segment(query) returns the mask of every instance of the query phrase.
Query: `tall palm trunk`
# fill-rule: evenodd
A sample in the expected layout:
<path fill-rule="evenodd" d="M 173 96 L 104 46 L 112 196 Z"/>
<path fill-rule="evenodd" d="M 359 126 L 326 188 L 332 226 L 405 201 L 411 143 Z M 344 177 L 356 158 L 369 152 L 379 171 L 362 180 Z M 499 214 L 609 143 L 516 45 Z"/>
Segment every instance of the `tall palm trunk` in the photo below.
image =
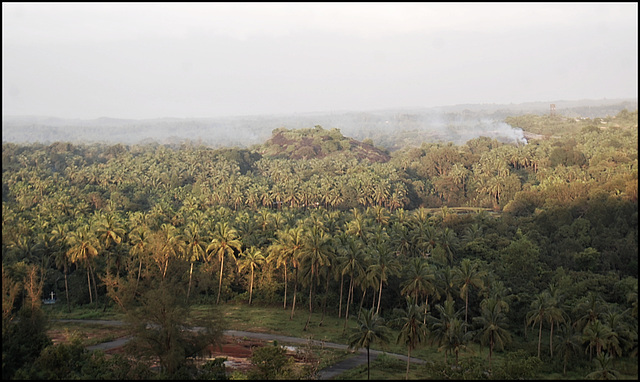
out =
<path fill-rule="evenodd" d="M 294 292 L 292 304 L 292 308 L 290 316 L 290 320 L 292 320 L 294 316 L 296 300 L 297 290 L 298 279 L 297 277 L 298 269 L 296 266 L 294 269 L 295 273 L 294 288 Z"/>
<path fill-rule="evenodd" d="M 379 314 L 381 298 L 381 296 L 383 284 L 382 278 L 381 278 L 379 290 L 378 302 L 377 305 L 376 314 Z"/>
<path fill-rule="evenodd" d="M 220 296 L 221 292 L 222 278 L 223 271 L 224 257 L 224 253 L 221 257 L 221 263 L 219 281 L 219 286 L 218 293 L 217 297 L 216 304 L 219 304 Z"/>
<path fill-rule="evenodd" d="M 134 290 L 134 297 L 135 295 L 138 287 L 141 274 L 142 260 L 143 259 L 140 259 L 138 272 L 135 289 Z"/>
<path fill-rule="evenodd" d="M 68 280 L 67 276 L 68 272 L 67 266 L 65 264 L 65 291 L 67 303 L 68 312 L 70 313 L 71 312 L 69 296 L 68 287 Z"/>
<path fill-rule="evenodd" d="M 284 269 L 284 305 L 283 309 L 286 309 L 287 301 L 287 286 L 288 282 L 287 277 L 287 265 L 285 262 Z"/>
<path fill-rule="evenodd" d="M 538 358 L 540 358 L 541 349 L 541 345 L 542 329 L 542 318 L 540 321 L 539 330 L 539 334 L 538 351 Z"/>
<path fill-rule="evenodd" d="M 368 288 L 364 288 L 362 297 L 359 309 L 358 315 L 359 317 L 363 306 L 363 305 L 366 294 Z"/>
<path fill-rule="evenodd" d="M 467 318 L 468 316 L 468 296 L 469 292 L 468 287 L 465 292 L 465 324 L 469 323 L 468 322 Z M 467 331 L 467 325 L 465 325 L 465 334 Z"/>
<path fill-rule="evenodd" d="M 311 281 L 309 297 L 309 313 L 307 321 L 302 331 L 306 331 L 311 318 L 312 312 L 313 290 L 314 284 L 313 280 L 314 272 L 314 267 L 312 264 L 311 273 Z"/>
<path fill-rule="evenodd" d="M 93 303 L 93 300 L 91 286 L 91 282 L 90 278 L 89 267 L 87 267 L 87 272 L 88 286 L 90 299 L 90 303 Z"/>
<path fill-rule="evenodd" d="M 193 266 L 193 262 L 191 262 L 189 277 L 189 282 L 187 295 L 186 300 L 188 304 L 189 299 L 192 282 L 192 276 Z"/>
<path fill-rule="evenodd" d="M 326 312 L 327 301 L 327 297 L 329 290 L 329 272 L 327 272 L 327 275 L 325 287 L 325 295 L 323 301 L 323 311 L 320 323 L 319 322 L 319 326 L 322 326 Z"/>
<path fill-rule="evenodd" d="M 553 338 L 554 322 L 555 321 L 551 320 L 550 338 L 550 354 L 552 359 L 553 357 L 553 347 L 552 342 Z"/>
<path fill-rule="evenodd" d="M 344 274 L 341 274 L 340 292 L 339 303 L 339 314 L 338 318 L 341 318 L 342 306 L 343 288 L 343 284 Z"/>
<path fill-rule="evenodd" d="M 345 311 L 345 321 L 343 329 L 343 333 L 346 331 L 347 321 L 348 323 L 349 309 L 351 302 L 352 304 L 353 288 L 353 277 L 351 277 L 350 282 L 348 296 Z"/>
<path fill-rule="evenodd" d="M 425 312 L 423 316 L 423 324 L 426 325 L 426 320 L 428 312 L 428 306 L 429 294 L 426 295 L 425 306 Z"/>
<path fill-rule="evenodd" d="M 368 345 L 367 348 L 367 379 L 370 380 L 370 350 Z"/>
<path fill-rule="evenodd" d="M 94 300 L 97 307 L 98 300 L 97 285 L 97 284 L 95 280 L 95 275 L 93 271 L 93 269 L 90 265 L 90 271 L 91 277 L 93 284 L 95 298 Z"/>
<path fill-rule="evenodd" d="M 492 333 L 490 336 L 489 359 L 489 370 L 491 370 L 492 366 L 492 353 L 494 345 L 494 338 Z"/>
<path fill-rule="evenodd" d="M 253 286 L 254 274 L 254 270 L 252 265 L 251 269 L 251 273 L 250 288 L 249 305 L 251 305 L 252 301 L 252 292 Z"/>
<path fill-rule="evenodd" d="M 405 378 L 405 380 L 408 380 L 408 376 L 410 367 L 411 349 L 411 346 L 408 346 L 408 351 L 407 366 Z"/>

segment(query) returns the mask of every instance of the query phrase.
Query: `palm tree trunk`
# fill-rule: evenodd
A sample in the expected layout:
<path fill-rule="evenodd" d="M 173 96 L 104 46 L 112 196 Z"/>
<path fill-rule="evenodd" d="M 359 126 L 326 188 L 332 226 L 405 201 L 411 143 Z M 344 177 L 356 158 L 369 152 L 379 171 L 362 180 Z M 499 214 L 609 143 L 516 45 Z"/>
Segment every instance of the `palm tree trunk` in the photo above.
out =
<path fill-rule="evenodd" d="M 492 366 L 492 351 L 494 346 L 493 339 L 493 335 L 491 335 L 490 339 L 489 356 L 489 370 L 491 370 Z"/>
<path fill-rule="evenodd" d="M 553 347 L 552 342 L 553 336 L 554 322 L 555 321 L 551 320 L 550 338 L 550 354 L 552 359 L 553 357 Z"/>
<path fill-rule="evenodd" d="M 250 288 L 249 305 L 251 305 L 252 301 L 252 290 L 253 286 L 254 274 L 253 265 L 251 268 L 251 275 Z"/>
<path fill-rule="evenodd" d="M 367 379 L 370 380 L 370 355 L 369 346 L 367 346 Z"/>
<path fill-rule="evenodd" d="M 349 310 L 349 309 L 353 294 L 353 276 L 350 280 L 350 283 L 348 295 L 345 311 L 345 321 L 343 329 L 343 333 L 345 332 L 348 320 Z"/>
<path fill-rule="evenodd" d="M 218 293 L 217 297 L 216 304 L 219 304 L 219 301 L 221 292 L 222 276 L 223 272 L 224 254 L 221 257 L 221 264 L 219 280 L 219 286 Z"/>
<path fill-rule="evenodd" d="M 90 272 L 94 290 L 95 300 L 94 300 L 97 306 L 98 299 L 97 286 L 96 280 L 95 282 L 95 276 L 92 268 L 90 265 Z"/>
<path fill-rule="evenodd" d="M 68 310 L 69 314 L 71 312 L 69 296 L 68 288 L 68 284 L 67 275 L 68 271 L 66 265 L 65 266 L 65 291 L 67 303 Z"/>
<path fill-rule="evenodd" d="M 341 318 L 342 304 L 343 288 L 343 284 L 344 274 L 341 274 L 340 292 L 339 303 L 339 314 L 338 318 Z"/>
<path fill-rule="evenodd" d="M 193 266 L 193 262 L 191 262 L 189 278 L 189 282 L 187 295 L 186 299 L 188 304 L 190 293 L 190 291 L 192 283 L 192 276 Z"/>
<path fill-rule="evenodd" d="M 137 278 L 136 284 L 133 295 L 135 296 L 135 295 L 137 291 L 137 286 L 138 288 L 141 273 L 142 259 L 140 259 L 139 266 L 139 268 Z"/>
<path fill-rule="evenodd" d="M 426 325 L 426 320 L 428 312 L 428 303 L 429 295 L 427 292 L 425 303 L 425 312 L 423 318 L 423 324 Z"/>
<path fill-rule="evenodd" d="M 323 304 L 323 311 L 320 323 L 319 322 L 319 326 L 322 326 L 326 312 L 327 301 L 327 297 L 329 290 L 329 272 L 328 270 L 327 275 L 325 287 L 325 294 Z"/>
<path fill-rule="evenodd" d="M 294 268 L 295 272 L 294 290 L 294 294 L 292 304 L 292 308 L 290 316 L 290 320 L 292 320 L 294 316 L 295 307 L 296 301 L 298 279 L 297 278 L 297 268 L 298 267 Z"/>
<path fill-rule="evenodd" d="M 312 306 L 313 286 L 314 286 L 313 279 L 313 266 L 312 264 L 311 275 L 311 281 L 309 297 L 309 313 L 307 321 L 302 331 L 306 331 L 311 318 L 312 312 Z"/>
<path fill-rule="evenodd" d="M 540 358 L 541 349 L 541 345 L 542 327 L 542 318 L 540 321 L 539 330 L 539 334 L 538 351 L 538 358 Z"/>
<path fill-rule="evenodd" d="M 465 292 L 465 323 L 466 325 L 468 322 L 468 292 L 469 294 L 468 287 L 467 288 Z M 465 325 L 465 334 L 467 331 L 467 326 Z"/>
<path fill-rule="evenodd" d="M 410 367 L 411 349 L 411 346 L 408 346 L 408 351 L 407 366 L 405 380 L 408 380 L 408 376 Z"/>
<path fill-rule="evenodd" d="M 287 265 L 285 261 L 284 268 L 284 308 L 282 309 L 286 309 L 287 299 L 287 283 L 288 285 L 287 278 Z"/>
<path fill-rule="evenodd" d="M 363 305 L 366 294 L 366 292 L 368 288 L 364 288 L 362 297 L 361 302 L 359 309 L 358 316 L 360 315 Z"/>
<path fill-rule="evenodd" d="M 89 271 L 89 267 L 87 267 L 87 272 L 88 286 L 90 298 L 90 303 L 93 303 L 92 293 L 91 288 L 91 284 Z"/>
<path fill-rule="evenodd" d="M 380 314 L 379 313 L 381 298 L 382 288 L 383 284 L 382 277 L 381 278 L 379 292 L 378 302 L 377 305 L 376 314 Z"/>

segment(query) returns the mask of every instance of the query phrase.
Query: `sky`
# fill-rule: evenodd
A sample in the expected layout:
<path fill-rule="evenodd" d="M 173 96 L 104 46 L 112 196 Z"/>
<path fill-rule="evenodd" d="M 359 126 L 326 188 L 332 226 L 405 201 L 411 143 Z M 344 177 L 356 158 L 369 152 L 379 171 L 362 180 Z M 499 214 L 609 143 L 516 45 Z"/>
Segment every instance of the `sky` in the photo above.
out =
<path fill-rule="evenodd" d="M 143 119 L 168 117 L 189 118 L 422 108 L 463 104 L 503 104 L 563 100 L 638 98 L 638 3 L 185 3 L 2 3 L 2 110 L 3 116 L 34 115 L 87 119 L 103 117 Z"/>

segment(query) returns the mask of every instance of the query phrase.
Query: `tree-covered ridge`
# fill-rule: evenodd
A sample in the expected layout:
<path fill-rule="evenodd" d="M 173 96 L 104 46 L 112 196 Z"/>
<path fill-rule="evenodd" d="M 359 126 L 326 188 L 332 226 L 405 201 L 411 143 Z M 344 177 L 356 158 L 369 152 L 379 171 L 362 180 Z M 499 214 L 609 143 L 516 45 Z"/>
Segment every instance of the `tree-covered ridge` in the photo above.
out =
<path fill-rule="evenodd" d="M 261 146 L 250 149 L 152 145 L 3 144 L 2 178 L 3 224 L 3 348 L 21 344 L 5 340 L 5 321 L 10 329 L 15 311 L 54 289 L 60 301 L 76 306 L 139 308 L 164 279 L 176 288 L 171 300 L 223 305 L 228 301 L 284 305 L 293 315 L 315 312 L 342 317 L 346 329 L 366 310 L 394 323 L 400 309 L 412 310 L 403 297 L 410 296 L 420 309 L 412 309 L 413 320 L 429 327 L 428 343 L 455 361 L 471 342 L 490 347 L 490 357 L 507 353 L 516 365 L 533 356 L 547 370 L 580 372 L 582 377 L 592 371 L 593 360 L 615 357 L 616 363 L 637 357 L 637 282 L 638 269 L 637 130 L 637 119 L 613 128 L 592 128 L 586 120 L 578 131 L 518 145 L 483 137 L 458 145 L 439 143 L 395 151 L 386 163 L 373 162 L 336 151 L 330 155 L 308 159 L 276 158 L 260 153 Z M 424 344 L 403 338 L 415 356 Z M 451 207 L 465 207 L 463 215 Z M 312 133 L 292 131 L 293 136 Z M 20 286 L 30 288 L 20 295 Z"/>
<path fill-rule="evenodd" d="M 342 153 L 348 158 L 367 159 L 371 162 L 387 162 L 390 158 L 389 154 L 378 148 L 374 147 L 370 140 L 362 142 L 344 136 L 339 129 L 333 128 L 327 131 L 317 124 L 314 128 L 307 128 L 290 130 L 285 128 L 275 129 L 272 133 L 272 137 L 263 144 L 259 146 L 258 150 L 262 155 L 273 158 L 302 159 L 323 158 L 327 156 Z"/>
<path fill-rule="evenodd" d="M 505 118 L 505 122 L 515 127 L 519 127 L 526 131 L 548 137 L 553 136 L 568 136 L 600 129 L 603 130 L 610 128 L 637 129 L 638 114 L 637 110 L 631 112 L 626 109 L 624 109 L 614 116 L 598 117 L 593 118 L 573 117 L 567 117 L 560 115 L 541 115 L 527 114 L 519 116 L 511 116 Z"/>

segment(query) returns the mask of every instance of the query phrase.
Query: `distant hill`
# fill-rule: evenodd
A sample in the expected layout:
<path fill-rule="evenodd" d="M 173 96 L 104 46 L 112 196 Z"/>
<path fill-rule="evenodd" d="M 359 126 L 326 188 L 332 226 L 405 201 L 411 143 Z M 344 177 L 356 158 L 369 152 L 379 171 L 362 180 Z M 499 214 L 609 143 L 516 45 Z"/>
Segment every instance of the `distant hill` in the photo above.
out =
<path fill-rule="evenodd" d="M 339 154 L 354 157 L 360 160 L 366 159 L 372 162 L 387 162 L 391 156 L 386 152 L 373 146 L 372 142 L 362 142 L 343 136 L 339 129 L 334 128 L 326 130 L 317 124 L 314 128 L 306 128 L 290 130 L 285 128 L 275 129 L 272 133 L 272 137 L 259 147 L 259 151 L 262 156 L 276 158 L 301 159 L 319 158 Z"/>

